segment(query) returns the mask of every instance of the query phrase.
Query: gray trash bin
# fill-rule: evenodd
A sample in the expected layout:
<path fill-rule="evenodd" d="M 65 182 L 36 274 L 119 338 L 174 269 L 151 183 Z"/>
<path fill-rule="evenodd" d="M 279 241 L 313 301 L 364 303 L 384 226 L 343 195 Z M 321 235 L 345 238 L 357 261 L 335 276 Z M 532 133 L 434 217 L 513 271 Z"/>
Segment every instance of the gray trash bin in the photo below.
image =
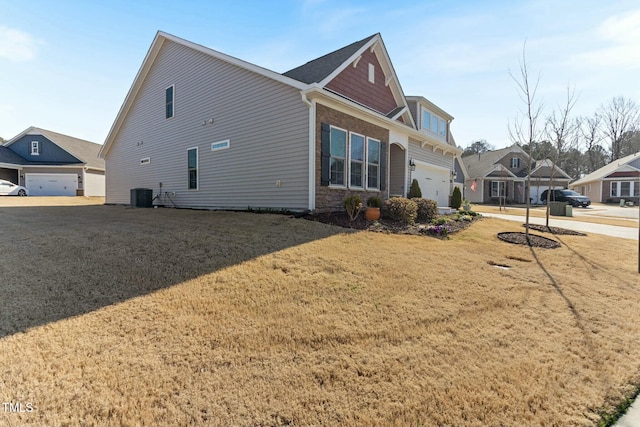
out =
<path fill-rule="evenodd" d="M 565 210 L 566 203 L 564 202 L 550 202 L 549 205 L 550 211 L 550 215 L 557 216 L 566 216 L 566 208 Z"/>

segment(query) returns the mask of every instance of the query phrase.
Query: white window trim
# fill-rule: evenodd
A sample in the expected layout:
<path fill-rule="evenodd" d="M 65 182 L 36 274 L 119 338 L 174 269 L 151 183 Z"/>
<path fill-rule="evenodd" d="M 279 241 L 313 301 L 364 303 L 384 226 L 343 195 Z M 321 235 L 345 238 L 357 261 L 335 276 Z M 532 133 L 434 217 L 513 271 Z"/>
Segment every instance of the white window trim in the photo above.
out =
<path fill-rule="evenodd" d="M 492 180 L 491 183 L 490 192 L 490 196 L 491 198 L 500 197 L 505 197 L 506 195 L 506 181 Z M 498 183 L 497 195 L 494 195 L 494 183 Z M 505 196 L 501 195 L 502 192 L 503 194 L 504 192 Z M 501 186 L 503 191 L 501 192 L 501 188 Z"/>
<path fill-rule="evenodd" d="M 39 145 L 40 147 L 39 141 L 31 141 L 31 147 L 30 154 L 33 155 L 38 155 L 40 154 Z M 35 147 L 35 151 L 34 149 Z"/>
<path fill-rule="evenodd" d="M 150 157 L 148 157 L 140 159 L 140 165 L 145 165 L 150 164 Z"/>
<path fill-rule="evenodd" d="M 421 106 L 421 129 L 429 134 L 434 136 L 446 142 L 448 132 L 446 119 L 423 106 Z M 429 123 L 425 123 L 424 116 L 425 111 L 429 113 Z M 432 124 L 435 117 L 436 121 L 436 129 L 433 131 Z M 441 125 L 443 125 L 443 129 L 439 129 Z"/>
<path fill-rule="evenodd" d="M 373 84 L 375 84 L 375 65 L 371 63 L 369 63 L 368 66 L 368 81 Z"/>
<path fill-rule="evenodd" d="M 225 140 L 221 141 L 215 142 L 211 144 L 211 151 L 216 151 L 225 150 L 230 148 L 230 140 Z"/>
<path fill-rule="evenodd" d="M 334 129 L 345 132 L 346 137 L 345 146 L 344 168 L 343 170 L 345 178 L 344 179 L 344 184 L 335 184 L 331 182 L 331 158 L 335 158 L 340 159 L 340 157 L 334 156 L 331 153 L 331 147 L 329 149 L 329 187 L 334 188 L 344 189 L 348 188 L 349 176 L 346 174 L 350 174 L 350 170 L 348 166 L 350 144 L 349 143 L 349 131 L 345 129 L 335 126 L 331 125 L 330 128 L 330 134 L 332 129 Z M 331 139 L 330 141 L 330 146 L 331 146 Z"/>
<path fill-rule="evenodd" d="M 371 190 L 380 191 L 380 184 L 381 162 L 381 141 L 375 138 L 366 137 L 365 169 L 365 181 L 366 189 Z M 378 154 L 379 156 L 377 165 L 369 162 L 369 158 L 368 147 L 370 141 L 375 141 L 378 145 Z M 369 173 L 369 164 L 377 166 L 377 183 L 378 183 L 377 187 L 369 187 L 368 183 Z"/>
<path fill-rule="evenodd" d="M 166 87 L 165 90 L 165 95 L 164 99 L 165 105 L 164 104 L 165 115 L 165 119 L 168 120 L 174 118 L 176 110 L 175 111 L 176 101 L 176 95 L 175 84 Z M 167 103 L 166 98 L 167 90 L 172 87 L 172 115 L 169 117 L 167 117 Z"/>
<path fill-rule="evenodd" d="M 520 166 L 520 158 L 516 157 L 512 157 L 511 160 L 511 168 L 519 168 Z"/>
<path fill-rule="evenodd" d="M 365 135 L 360 134 L 356 132 L 349 132 L 348 145 L 348 177 L 349 175 L 348 184 L 348 188 L 356 190 L 364 190 L 366 186 L 366 172 L 367 144 L 367 139 Z M 355 135 L 363 138 L 363 160 L 354 160 L 362 164 L 362 186 L 356 186 L 351 183 L 351 162 L 353 161 L 351 157 L 351 135 Z"/>
<path fill-rule="evenodd" d="M 189 153 L 190 151 L 195 149 L 196 151 L 196 188 L 190 188 L 189 177 L 187 177 L 187 190 L 190 191 L 198 191 L 200 182 L 199 175 L 199 149 L 196 145 L 196 147 L 191 147 L 187 149 L 187 173 L 189 173 Z"/>

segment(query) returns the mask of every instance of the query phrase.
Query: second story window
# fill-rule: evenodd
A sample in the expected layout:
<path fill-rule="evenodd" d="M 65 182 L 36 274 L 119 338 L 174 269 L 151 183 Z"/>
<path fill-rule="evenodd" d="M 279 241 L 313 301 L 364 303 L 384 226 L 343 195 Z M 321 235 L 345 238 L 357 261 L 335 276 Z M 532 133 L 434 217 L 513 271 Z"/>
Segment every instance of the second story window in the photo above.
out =
<path fill-rule="evenodd" d="M 168 118 L 172 118 L 174 115 L 174 85 L 172 85 L 167 88 L 165 92 L 165 116 L 168 120 Z"/>
<path fill-rule="evenodd" d="M 441 138 L 446 140 L 447 136 L 447 122 L 443 118 L 428 110 L 424 108 L 422 110 L 422 121 L 421 128 L 427 131 L 440 137 Z"/>
<path fill-rule="evenodd" d="M 32 141 L 31 144 L 31 150 L 30 154 L 33 155 L 38 155 L 40 154 L 39 149 L 39 142 L 37 141 Z"/>
<path fill-rule="evenodd" d="M 516 169 L 520 167 L 520 159 L 516 157 L 513 157 L 511 160 L 511 168 Z"/>

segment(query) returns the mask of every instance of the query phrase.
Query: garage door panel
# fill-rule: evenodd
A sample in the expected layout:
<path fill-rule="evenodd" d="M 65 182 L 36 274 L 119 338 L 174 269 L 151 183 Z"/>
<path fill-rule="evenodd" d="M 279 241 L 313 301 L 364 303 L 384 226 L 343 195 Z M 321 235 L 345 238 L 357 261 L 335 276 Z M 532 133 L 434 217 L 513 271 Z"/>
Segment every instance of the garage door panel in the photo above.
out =
<path fill-rule="evenodd" d="M 449 190 L 450 186 L 449 179 L 450 174 L 448 170 L 443 170 L 421 165 L 416 165 L 416 169 L 413 173 L 413 179 L 417 179 L 422 193 L 422 197 L 426 199 L 430 199 L 435 201 L 439 207 L 447 207 L 449 203 Z"/>
<path fill-rule="evenodd" d="M 77 174 L 26 174 L 25 180 L 27 189 L 28 189 L 31 196 L 75 196 L 78 185 Z"/>

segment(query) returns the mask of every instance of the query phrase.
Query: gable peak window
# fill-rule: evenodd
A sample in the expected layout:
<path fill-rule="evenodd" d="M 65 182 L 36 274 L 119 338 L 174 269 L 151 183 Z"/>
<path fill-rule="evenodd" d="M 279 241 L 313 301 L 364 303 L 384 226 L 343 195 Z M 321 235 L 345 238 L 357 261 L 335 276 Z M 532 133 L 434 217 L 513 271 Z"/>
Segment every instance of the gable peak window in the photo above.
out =
<path fill-rule="evenodd" d="M 520 167 L 520 158 L 516 157 L 512 157 L 511 160 L 511 168 L 513 168 L 515 169 Z"/>
<path fill-rule="evenodd" d="M 174 107 L 175 85 L 172 85 L 165 89 L 165 116 L 168 120 L 168 118 L 172 118 L 174 115 Z"/>
<path fill-rule="evenodd" d="M 375 83 L 375 68 L 374 64 L 369 63 L 368 66 L 368 79 L 370 83 Z"/>
<path fill-rule="evenodd" d="M 31 144 L 31 149 L 30 154 L 33 155 L 38 155 L 40 154 L 39 145 L 39 141 L 32 141 Z"/>

